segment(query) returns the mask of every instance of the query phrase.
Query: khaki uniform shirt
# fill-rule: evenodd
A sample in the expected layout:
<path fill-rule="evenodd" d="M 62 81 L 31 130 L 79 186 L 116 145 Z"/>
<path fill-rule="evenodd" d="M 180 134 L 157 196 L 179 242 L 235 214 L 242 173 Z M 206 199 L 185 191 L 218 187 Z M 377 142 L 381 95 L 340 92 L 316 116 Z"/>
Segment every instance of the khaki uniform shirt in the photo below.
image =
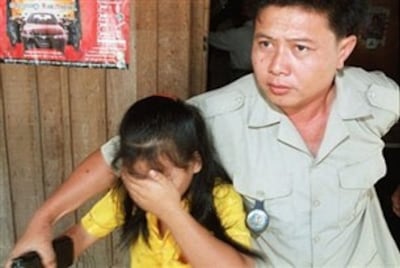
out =
<path fill-rule="evenodd" d="M 400 254 L 390 234 L 384 218 L 373 186 L 386 172 L 385 160 L 382 155 L 384 144 L 381 138 L 399 118 L 399 87 L 381 73 L 369 73 L 357 68 L 347 68 L 335 76 L 336 95 L 331 111 L 324 137 L 318 153 L 315 157 L 310 153 L 300 135 L 291 122 L 284 114 L 261 96 L 252 75 L 248 75 L 221 89 L 197 96 L 188 101 L 201 109 L 210 129 L 223 164 L 233 178 L 235 189 L 244 196 L 248 209 L 252 208 L 256 200 L 264 201 L 264 207 L 270 218 L 269 226 L 263 233 L 254 236 L 254 244 L 266 254 L 267 262 L 259 265 L 264 267 L 400 267 Z M 117 144 L 111 141 L 102 147 L 105 158 L 110 158 L 110 153 Z"/>

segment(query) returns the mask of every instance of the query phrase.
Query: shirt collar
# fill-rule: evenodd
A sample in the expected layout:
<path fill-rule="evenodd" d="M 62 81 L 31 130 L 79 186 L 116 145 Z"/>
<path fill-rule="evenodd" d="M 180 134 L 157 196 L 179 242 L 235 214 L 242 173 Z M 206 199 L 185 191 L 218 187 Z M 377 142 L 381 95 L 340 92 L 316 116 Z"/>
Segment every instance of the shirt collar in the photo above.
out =
<path fill-rule="evenodd" d="M 279 123 L 283 114 L 280 109 L 271 103 L 265 98 L 261 92 L 261 88 L 260 90 L 257 86 L 257 92 L 253 102 L 249 104 L 248 109 L 249 109 L 248 126 L 256 128 L 259 127 L 263 127 L 278 123 Z"/>
<path fill-rule="evenodd" d="M 359 90 L 360 85 L 351 81 L 347 81 L 340 70 L 335 77 L 335 86 L 336 94 L 334 103 L 331 109 L 337 109 L 338 113 L 342 119 L 353 119 L 365 117 L 371 114 L 370 106 L 365 94 L 362 90 Z M 261 89 L 257 88 L 257 96 L 251 104 L 249 104 L 249 109 L 248 126 L 256 128 L 268 126 L 277 123 L 279 123 L 284 115 L 281 110 L 266 99 L 261 92 Z M 343 85 L 346 84 L 346 87 Z"/>

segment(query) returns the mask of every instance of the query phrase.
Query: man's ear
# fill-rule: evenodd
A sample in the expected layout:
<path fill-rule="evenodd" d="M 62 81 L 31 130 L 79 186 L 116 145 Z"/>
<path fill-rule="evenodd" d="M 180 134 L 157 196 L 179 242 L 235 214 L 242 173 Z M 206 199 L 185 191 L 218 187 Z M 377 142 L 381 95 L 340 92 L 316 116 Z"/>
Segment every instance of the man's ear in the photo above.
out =
<path fill-rule="evenodd" d="M 193 171 L 194 173 L 198 173 L 202 168 L 202 160 L 200 154 L 196 151 L 193 156 L 193 162 L 192 160 L 193 167 L 192 165 Z"/>
<path fill-rule="evenodd" d="M 357 37 L 354 35 L 350 35 L 350 36 L 343 38 L 339 41 L 338 48 L 338 54 L 337 65 L 336 67 L 338 70 L 343 68 L 346 61 L 353 51 L 357 43 Z"/>

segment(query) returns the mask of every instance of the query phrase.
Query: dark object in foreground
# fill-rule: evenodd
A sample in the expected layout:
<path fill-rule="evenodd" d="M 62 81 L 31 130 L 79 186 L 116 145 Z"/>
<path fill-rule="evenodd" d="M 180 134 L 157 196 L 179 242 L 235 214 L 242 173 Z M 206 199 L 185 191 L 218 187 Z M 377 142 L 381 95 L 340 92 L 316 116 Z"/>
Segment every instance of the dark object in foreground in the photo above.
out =
<path fill-rule="evenodd" d="M 67 236 L 62 236 L 53 240 L 53 247 L 55 251 L 56 256 L 57 268 L 67 268 L 73 264 L 73 243 L 71 238 Z M 30 251 L 14 259 L 11 266 L 13 268 L 43 268 L 40 256 L 34 251 Z"/>

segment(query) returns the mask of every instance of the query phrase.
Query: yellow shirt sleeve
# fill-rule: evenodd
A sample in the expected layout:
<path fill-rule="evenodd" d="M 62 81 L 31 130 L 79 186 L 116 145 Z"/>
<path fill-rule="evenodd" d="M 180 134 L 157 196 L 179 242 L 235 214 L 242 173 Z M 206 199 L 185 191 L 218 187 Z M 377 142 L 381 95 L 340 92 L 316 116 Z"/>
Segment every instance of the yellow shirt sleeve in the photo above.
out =
<path fill-rule="evenodd" d="M 250 232 L 246 226 L 245 221 L 246 214 L 241 196 L 235 191 L 232 185 L 228 184 L 222 184 L 215 187 L 213 192 L 214 196 L 214 203 L 217 212 L 221 220 L 222 225 L 225 229 L 227 233 L 232 239 L 241 244 L 250 248 L 251 244 L 251 236 Z"/>
<path fill-rule="evenodd" d="M 228 235 L 234 240 L 248 247 L 251 245 L 251 235 L 245 224 L 245 216 L 246 216 L 241 196 L 235 191 L 232 185 L 228 184 L 223 184 L 216 186 L 213 192 L 214 196 L 214 204 L 216 208 L 216 211 L 220 218 L 222 226 L 224 227 Z M 123 206 L 123 194 L 119 191 L 115 189 L 111 189 L 91 208 L 89 212 L 85 214 L 81 220 L 81 223 L 84 229 L 90 234 L 96 237 L 100 238 L 105 236 L 111 232 L 116 228 L 123 224 L 124 219 Z"/>
<path fill-rule="evenodd" d="M 90 210 L 90 211 L 83 216 L 81 220 L 81 224 L 86 231 L 90 234 L 98 238 L 104 237 L 105 236 L 114 230 L 114 229 L 123 224 L 124 219 L 123 206 L 123 193 L 115 188 L 113 188 L 106 193 Z"/>

